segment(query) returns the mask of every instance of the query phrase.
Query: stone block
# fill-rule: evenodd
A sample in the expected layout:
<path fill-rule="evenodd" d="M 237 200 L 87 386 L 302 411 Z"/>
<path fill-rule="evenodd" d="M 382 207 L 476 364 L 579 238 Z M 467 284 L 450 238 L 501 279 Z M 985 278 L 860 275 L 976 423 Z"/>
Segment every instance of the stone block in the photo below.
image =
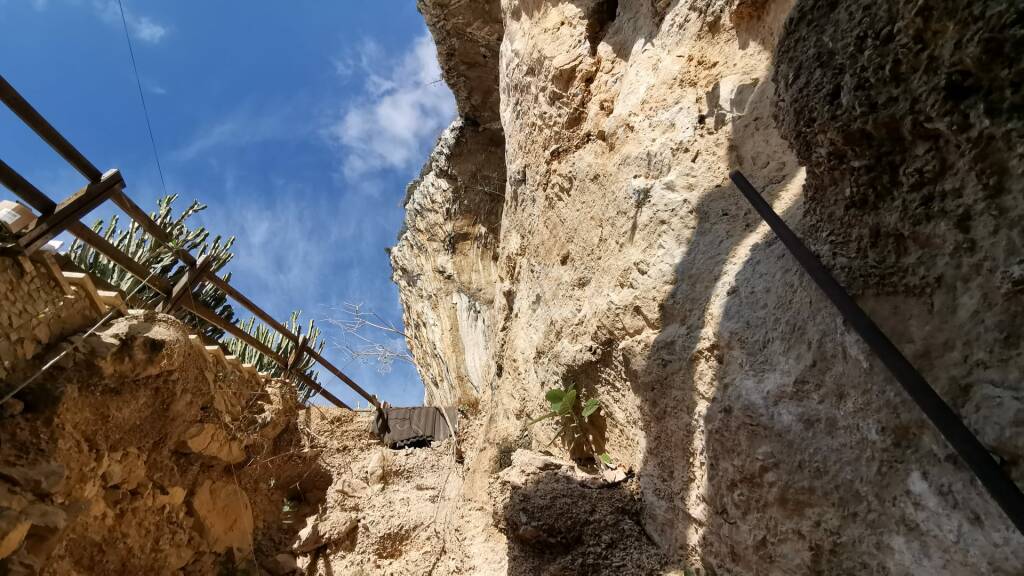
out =
<path fill-rule="evenodd" d="M 2 225 L 10 232 L 15 234 L 22 231 L 34 222 L 36 218 L 31 209 L 19 203 L 7 200 L 4 200 L 0 202 L 0 225 Z"/>

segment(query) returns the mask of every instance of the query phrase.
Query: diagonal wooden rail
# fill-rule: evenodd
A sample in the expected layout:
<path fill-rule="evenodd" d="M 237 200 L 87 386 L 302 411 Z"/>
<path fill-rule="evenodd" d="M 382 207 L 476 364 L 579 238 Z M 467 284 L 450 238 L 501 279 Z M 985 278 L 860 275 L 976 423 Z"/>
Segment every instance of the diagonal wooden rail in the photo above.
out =
<path fill-rule="evenodd" d="M 164 297 L 167 311 L 180 307 L 254 348 L 283 368 L 289 369 L 290 360 L 202 304 L 183 296 L 205 282 L 213 285 L 295 345 L 296 360 L 306 355 L 340 380 L 377 409 L 382 410 L 380 402 L 315 350 L 303 345 L 299 337 L 222 278 L 218 276 L 186 250 L 174 247 L 171 236 L 124 192 L 124 181 L 119 172 L 113 171 L 104 174 L 66 139 L 0 75 L 0 100 L 66 161 L 90 182 L 84 189 L 59 205 L 0 159 L 0 183 L 41 214 L 35 227 L 18 241 L 23 252 L 31 254 L 56 235 L 66 230 Z M 188 269 L 182 284 L 176 286 L 168 279 L 156 274 L 82 223 L 80 219 L 107 199 L 112 201 L 148 234 L 171 251 Z M 292 375 L 337 407 L 352 409 L 303 371 L 291 371 Z"/>

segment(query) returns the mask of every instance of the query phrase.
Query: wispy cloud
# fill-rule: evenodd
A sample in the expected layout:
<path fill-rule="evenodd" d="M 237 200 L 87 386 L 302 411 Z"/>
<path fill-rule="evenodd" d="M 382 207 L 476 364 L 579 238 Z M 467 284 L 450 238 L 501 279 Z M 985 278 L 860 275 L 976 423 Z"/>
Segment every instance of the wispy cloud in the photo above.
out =
<path fill-rule="evenodd" d="M 216 122 L 202 128 L 193 136 L 191 140 L 171 153 L 171 159 L 178 161 L 188 161 L 219 149 L 237 148 L 267 142 L 300 137 L 315 131 L 313 121 L 302 116 L 290 107 L 262 107 L 258 109 L 243 105 L 227 116 Z"/>
<path fill-rule="evenodd" d="M 363 277 L 366 262 L 383 262 L 386 268 L 386 256 L 371 238 L 374 233 L 385 225 L 382 207 L 358 195 L 327 196 L 303 183 L 296 183 L 283 178 L 261 183 L 244 174 L 235 174 L 228 170 L 223 176 L 217 197 L 211 196 L 211 203 L 217 207 L 202 215 L 212 229 L 236 234 L 236 258 L 229 266 L 245 290 L 261 304 L 284 314 L 304 302 L 313 308 L 323 304 L 341 304 L 332 300 L 337 294 L 368 291 L 355 297 L 369 296 L 377 310 L 386 305 L 380 301 L 388 279 L 383 273 L 379 278 Z M 319 310 L 307 309 L 309 315 Z"/>
<path fill-rule="evenodd" d="M 442 80 L 434 45 L 427 33 L 416 40 L 407 52 L 389 61 L 376 44 L 365 42 L 354 56 L 335 61 L 335 68 L 341 75 L 350 75 L 361 69 L 365 74 L 362 96 L 347 106 L 327 130 L 328 137 L 342 150 L 342 169 L 346 178 L 353 179 L 378 171 L 390 169 L 409 170 L 424 161 L 426 150 L 439 133 L 456 116 L 454 98 Z M 390 71 L 386 74 L 377 73 L 381 69 Z"/>
<path fill-rule="evenodd" d="M 130 35 L 134 38 L 147 43 L 154 44 L 161 42 L 168 33 L 167 27 L 146 16 L 139 16 L 125 10 L 125 19 Z M 120 7 L 117 0 L 94 0 L 93 4 L 97 12 L 103 21 L 111 25 L 122 26 Z M 45 5 L 46 0 L 33 0 L 40 1 Z"/>

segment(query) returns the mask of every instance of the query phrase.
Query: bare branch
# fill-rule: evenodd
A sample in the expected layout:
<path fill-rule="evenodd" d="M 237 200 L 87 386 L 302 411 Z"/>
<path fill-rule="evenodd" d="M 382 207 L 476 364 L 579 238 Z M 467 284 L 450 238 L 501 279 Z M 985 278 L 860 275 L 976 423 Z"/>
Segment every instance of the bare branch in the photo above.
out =
<path fill-rule="evenodd" d="M 378 372 L 385 374 L 392 370 L 395 362 L 405 362 L 413 365 L 415 361 L 405 346 L 393 342 L 382 341 L 382 336 L 392 335 L 405 339 L 406 335 L 400 328 L 374 311 L 364 309 L 363 305 L 345 302 L 341 307 L 327 307 L 328 315 L 320 320 L 326 325 L 333 326 L 341 331 L 342 341 L 331 339 L 331 347 L 344 351 L 354 360 L 365 365 L 376 364 Z"/>

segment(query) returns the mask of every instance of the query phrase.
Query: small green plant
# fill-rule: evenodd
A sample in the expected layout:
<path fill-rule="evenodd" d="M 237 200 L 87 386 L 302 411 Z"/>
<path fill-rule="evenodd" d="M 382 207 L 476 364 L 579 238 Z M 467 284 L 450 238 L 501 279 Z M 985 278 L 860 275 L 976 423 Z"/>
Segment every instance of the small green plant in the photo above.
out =
<path fill-rule="evenodd" d="M 553 418 L 557 419 L 560 425 L 558 431 L 547 446 L 560 439 L 573 459 L 594 458 L 607 465 L 612 466 L 612 458 L 605 452 L 597 453 L 596 445 L 600 434 L 593 417 L 602 408 L 600 399 L 593 397 L 583 401 L 574 383 L 570 383 L 564 388 L 556 388 L 546 391 L 545 398 L 549 405 L 549 409 L 546 413 L 528 422 L 531 426 L 542 421 Z"/>

